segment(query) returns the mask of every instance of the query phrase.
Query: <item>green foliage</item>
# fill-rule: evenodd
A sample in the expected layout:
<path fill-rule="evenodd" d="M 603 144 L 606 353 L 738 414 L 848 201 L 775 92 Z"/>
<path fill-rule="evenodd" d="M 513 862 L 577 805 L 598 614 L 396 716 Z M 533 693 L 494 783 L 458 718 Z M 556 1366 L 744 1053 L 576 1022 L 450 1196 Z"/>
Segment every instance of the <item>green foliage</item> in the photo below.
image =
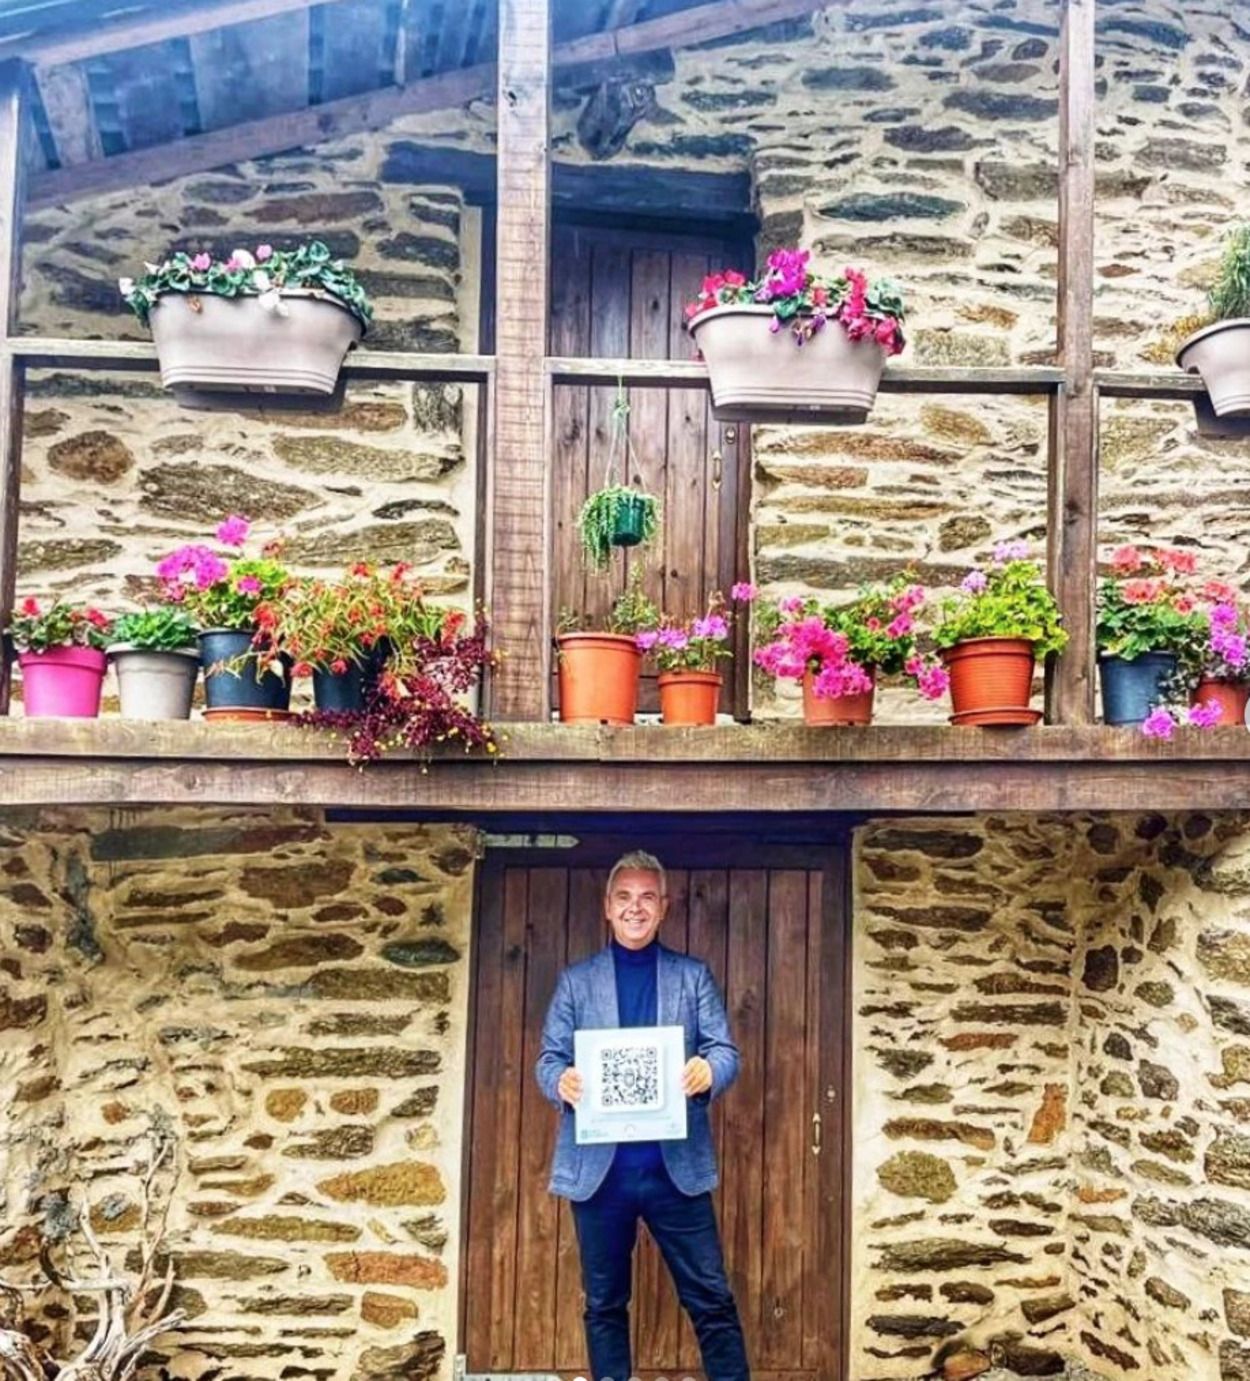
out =
<path fill-rule="evenodd" d="M 1146 652 L 1176 653 L 1183 665 L 1194 667 L 1194 683 L 1209 640 L 1209 623 L 1203 611 L 1189 607 L 1183 599 L 1181 609 L 1176 607 L 1174 590 L 1157 580 L 1158 598 L 1125 599 L 1125 583 L 1109 578 L 1099 586 L 1096 631 L 1096 640 L 1099 651 L 1131 661 Z M 1129 594 L 1133 595 L 1134 587 L 1148 584 L 1141 580 L 1129 583 Z"/>
<path fill-rule="evenodd" d="M 227 261 L 215 261 L 206 252 L 193 256 L 179 250 L 159 265 L 148 265 L 148 273 L 137 279 L 122 278 L 118 283 L 123 296 L 141 322 L 147 326 L 150 314 L 162 293 L 207 294 L 225 297 L 258 296 L 281 312 L 281 295 L 295 291 L 331 294 L 367 327 L 373 316 L 368 296 L 353 272 L 342 260 L 333 258 L 328 248 L 321 241 L 312 241 L 287 251 L 262 245 L 254 252 L 236 249 Z"/>
<path fill-rule="evenodd" d="M 112 636 L 115 643 L 127 644 L 138 650 L 149 651 L 177 651 L 195 647 L 197 630 L 191 619 L 182 609 L 165 606 L 124 614 L 115 623 Z"/>
<path fill-rule="evenodd" d="M 183 604 L 203 629 L 254 630 L 257 626 L 257 613 L 262 607 L 275 605 L 284 594 L 292 578 L 285 567 L 276 559 L 264 556 L 257 558 L 237 558 L 229 562 L 227 574 L 204 588 L 187 591 Z"/>
<path fill-rule="evenodd" d="M 45 610 L 32 598 L 26 598 L 11 618 L 7 631 L 17 653 L 42 652 L 61 647 L 83 647 L 103 650 L 110 640 L 112 624 L 106 616 L 93 607 L 80 608 L 58 601 Z"/>
<path fill-rule="evenodd" d="M 642 590 L 642 566 L 634 565 L 628 584 L 615 601 L 600 631 L 589 626 L 593 621 L 585 614 L 566 608 L 561 610 L 557 625 L 558 634 L 599 631 L 626 636 L 635 636 L 639 633 L 660 626 L 660 611 Z"/>
<path fill-rule="evenodd" d="M 1037 561 L 1016 558 L 994 562 L 985 572 L 973 572 L 959 593 L 942 601 L 940 619 L 934 631 L 934 642 L 941 649 L 975 638 L 1002 637 L 1022 639 L 1033 643 L 1037 657 L 1062 651 L 1069 638 L 1062 626 L 1059 606 L 1045 584 Z M 973 576 L 983 576 L 983 584 Z"/>
<path fill-rule="evenodd" d="M 1250 225 L 1243 225 L 1236 228 L 1225 241 L 1222 259 L 1208 299 L 1213 320 L 1250 317 Z"/>
<path fill-rule="evenodd" d="M 637 505 L 642 505 L 642 546 L 650 546 L 659 530 L 659 503 L 655 497 L 630 486 L 609 486 L 594 493 L 586 500 L 576 521 L 587 565 L 596 570 L 605 570 L 610 563 L 618 522 L 627 511 Z"/>

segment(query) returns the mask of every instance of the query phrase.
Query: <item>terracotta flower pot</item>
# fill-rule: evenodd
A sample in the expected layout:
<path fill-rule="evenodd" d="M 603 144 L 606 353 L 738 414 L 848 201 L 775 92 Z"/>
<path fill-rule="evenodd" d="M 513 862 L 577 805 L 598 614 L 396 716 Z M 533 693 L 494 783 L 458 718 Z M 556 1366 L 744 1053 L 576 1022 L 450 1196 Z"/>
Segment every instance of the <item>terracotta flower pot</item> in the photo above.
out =
<path fill-rule="evenodd" d="M 1193 705 L 1215 702 L 1220 710 L 1219 725 L 1245 725 L 1247 706 L 1250 701 L 1250 683 L 1205 679 L 1200 681 L 1190 700 Z"/>
<path fill-rule="evenodd" d="M 571 633 L 557 636 L 560 721 L 566 723 L 627 725 L 633 723 L 637 705 L 641 655 L 633 636 L 598 633 Z"/>
<path fill-rule="evenodd" d="M 885 348 L 873 340 L 852 342 L 840 324 L 832 321 L 800 347 L 789 329 L 769 330 L 773 310 L 763 305 L 715 307 L 694 317 L 689 328 L 707 364 L 715 414 L 718 419 L 751 421 L 814 420 L 845 424 L 863 423 L 872 407 L 886 359 Z"/>
<path fill-rule="evenodd" d="M 808 671 L 802 682 L 804 723 L 811 726 L 854 726 L 870 725 L 873 715 L 875 691 L 875 680 L 872 688 L 866 692 L 836 697 L 823 697 L 816 695 L 814 688 L 814 675 Z"/>
<path fill-rule="evenodd" d="M 723 678 L 719 673 L 698 671 L 664 672 L 658 678 L 662 723 L 676 726 L 711 725 L 715 724 Z"/>
<path fill-rule="evenodd" d="M 69 645 L 56 647 L 40 652 L 27 652 L 19 655 L 18 664 L 22 672 L 23 712 L 27 718 L 43 717 L 94 718 L 99 716 L 102 688 L 107 666 L 105 653 L 94 648 Z"/>
<path fill-rule="evenodd" d="M 953 714 L 951 723 L 974 725 L 1025 725 L 1037 723 L 1041 712 L 1029 708 L 1035 664 L 1034 645 L 1028 640 L 1000 637 L 987 637 L 968 640 L 940 650 L 940 655 L 949 672 Z"/>
<path fill-rule="evenodd" d="M 182 401 L 195 402 L 195 391 L 259 394 L 333 394 L 346 351 L 362 337 L 362 322 L 331 295 L 283 295 L 284 316 L 261 305 L 257 296 L 227 298 L 212 294 L 164 293 L 153 308 L 149 319 L 161 367 L 162 382 Z"/>
<path fill-rule="evenodd" d="M 1212 324 L 1188 337 L 1177 353 L 1176 360 L 1181 369 L 1200 374 L 1209 394 L 1213 411 L 1218 418 L 1250 416 L 1250 319 L 1229 319 Z"/>

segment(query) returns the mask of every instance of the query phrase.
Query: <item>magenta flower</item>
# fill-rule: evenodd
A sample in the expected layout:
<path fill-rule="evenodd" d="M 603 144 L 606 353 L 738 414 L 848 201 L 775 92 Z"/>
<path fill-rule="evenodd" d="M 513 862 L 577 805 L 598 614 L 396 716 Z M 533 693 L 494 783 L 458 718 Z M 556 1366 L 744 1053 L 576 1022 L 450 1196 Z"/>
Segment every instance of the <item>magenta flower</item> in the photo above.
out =
<path fill-rule="evenodd" d="M 948 692 L 950 680 L 949 674 L 944 667 L 935 664 L 922 669 L 916 677 L 917 687 L 923 698 L 932 701 L 940 699 Z"/>
<path fill-rule="evenodd" d="M 790 615 L 798 613 L 803 609 L 804 601 L 801 596 L 790 596 L 783 599 L 779 602 L 779 612 L 783 615 Z"/>
<path fill-rule="evenodd" d="M 218 527 L 216 533 L 217 540 L 224 545 L 237 548 L 242 547 L 250 531 L 250 524 L 248 519 L 239 515 L 230 515 Z"/>
<path fill-rule="evenodd" d="M 731 597 L 734 602 L 750 603 L 758 597 L 758 589 L 756 585 L 750 582 L 736 582 L 731 589 Z"/>
<path fill-rule="evenodd" d="M 263 244 L 257 247 L 255 258 L 258 263 L 263 263 L 267 261 L 272 257 L 273 249 L 269 244 Z"/>
<path fill-rule="evenodd" d="M 212 261 L 211 256 L 205 252 L 201 252 L 194 256 L 191 262 L 192 268 L 198 272 L 205 272 L 211 267 Z"/>
<path fill-rule="evenodd" d="M 236 583 L 236 591 L 241 594 L 250 595 L 259 595 L 262 589 L 260 580 L 255 576 L 242 576 Z"/>
<path fill-rule="evenodd" d="M 1188 711 L 1188 720 L 1191 725 L 1202 728 L 1212 727 L 1218 724 L 1221 718 L 1221 710 L 1219 704 L 1214 701 L 1206 701 L 1190 707 Z"/>
<path fill-rule="evenodd" d="M 961 583 L 960 588 L 964 593 L 977 594 L 982 592 L 986 589 L 988 582 L 986 575 L 981 570 L 974 570 L 969 572 Z"/>
<path fill-rule="evenodd" d="M 893 639 L 903 638 L 913 632 L 914 626 L 914 621 L 911 615 L 907 613 L 901 613 L 888 625 L 885 631 L 887 636 Z"/>
<path fill-rule="evenodd" d="M 819 698 L 825 699 L 865 693 L 873 688 L 873 680 L 859 664 L 849 661 L 831 662 L 824 663 L 813 679 L 812 686 L 813 693 Z"/>
<path fill-rule="evenodd" d="M 725 640 L 728 636 L 729 630 L 727 622 L 722 616 L 713 614 L 702 618 L 695 619 L 692 625 L 693 638 L 700 639 Z"/>
<path fill-rule="evenodd" d="M 653 630 L 649 630 L 637 634 L 635 638 L 635 643 L 639 650 L 645 653 L 651 651 L 656 645 L 659 640 L 659 633 Z"/>
<path fill-rule="evenodd" d="M 994 557 L 997 562 L 1002 563 L 1027 559 L 1029 555 L 1029 547 L 1027 542 L 1018 539 L 1001 542 L 995 548 Z"/>
<path fill-rule="evenodd" d="M 1160 707 L 1152 711 L 1143 722 L 1141 728 L 1143 735 L 1149 737 L 1170 740 L 1173 736 L 1176 726 L 1176 722 L 1172 714 L 1166 708 Z"/>

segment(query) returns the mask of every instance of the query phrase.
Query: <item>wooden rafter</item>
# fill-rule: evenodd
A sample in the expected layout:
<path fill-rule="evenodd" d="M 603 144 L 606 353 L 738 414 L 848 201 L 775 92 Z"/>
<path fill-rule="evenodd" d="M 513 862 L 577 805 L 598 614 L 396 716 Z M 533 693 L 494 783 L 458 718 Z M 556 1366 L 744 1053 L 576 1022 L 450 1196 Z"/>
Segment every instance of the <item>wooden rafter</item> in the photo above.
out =
<path fill-rule="evenodd" d="M 25 106 L 28 78 L 24 65 L 16 61 L 0 62 L 0 329 L 6 337 L 17 333 L 21 279 L 21 225 L 23 201 Z M 15 596 L 21 468 L 21 439 L 25 364 L 18 358 L 0 349 L 0 628 L 7 626 Z M 8 712 L 10 688 L 10 667 L 0 648 L 0 716 Z"/>
<path fill-rule="evenodd" d="M 1049 583 L 1062 608 L 1070 640 L 1064 654 L 1049 669 L 1047 708 L 1052 722 L 1091 723 L 1095 720 L 1095 607 L 1098 465 L 1098 397 L 1093 358 L 1093 309 L 1095 198 L 1094 131 L 1095 92 L 1094 0 L 1064 0 L 1060 44 L 1059 170 L 1059 239 L 1057 298 L 1058 349 L 1065 383 L 1050 405 L 1047 546 Z"/>
<path fill-rule="evenodd" d="M 495 63 L 484 63 L 411 81 L 405 86 L 389 88 L 158 145 L 37 176 L 31 180 L 30 205 L 36 207 L 168 180 L 230 163 L 333 140 L 387 125 L 403 116 L 453 108 L 490 94 L 498 83 Z M 725 37 L 785 18 L 812 12 L 820 0 L 714 0 L 707 4 L 611 32 L 594 34 L 555 47 L 551 62 L 556 69 L 606 64 L 605 75 L 620 58 Z"/>

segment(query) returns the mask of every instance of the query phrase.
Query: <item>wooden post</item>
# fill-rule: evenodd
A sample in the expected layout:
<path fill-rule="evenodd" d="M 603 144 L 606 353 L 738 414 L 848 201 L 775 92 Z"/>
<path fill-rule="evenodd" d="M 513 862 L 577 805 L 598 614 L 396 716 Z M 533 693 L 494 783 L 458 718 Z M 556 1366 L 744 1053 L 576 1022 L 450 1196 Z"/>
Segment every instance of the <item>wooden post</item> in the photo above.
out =
<path fill-rule="evenodd" d="M 1060 44 L 1059 166 L 1059 246 L 1057 300 L 1058 352 L 1065 379 L 1051 406 L 1048 487 L 1048 580 L 1062 607 L 1070 640 L 1065 652 L 1048 671 L 1047 716 L 1051 723 L 1091 723 L 1094 719 L 1095 658 L 1094 613 L 1097 562 L 1098 400 L 1093 365 L 1094 211 L 1095 187 L 1094 150 L 1094 0 L 1064 0 Z"/>
<path fill-rule="evenodd" d="M 16 582 L 24 365 L 5 344 L 17 332 L 21 278 L 21 233 L 26 132 L 24 116 L 27 76 L 25 65 L 16 59 L 0 63 L 0 630 L 7 624 L 13 607 Z M 0 645 L 0 714 L 8 714 L 10 695 L 10 665 Z"/>
<path fill-rule="evenodd" d="M 498 719 L 539 720 L 547 718 L 550 657 L 550 576 L 548 400 L 550 388 L 544 366 L 549 319 L 550 91 L 551 23 L 550 0 L 500 0 L 499 36 L 497 296 L 494 443 L 488 462 L 487 493 L 489 534 L 487 599 L 502 663 L 492 682 L 489 712 Z"/>

